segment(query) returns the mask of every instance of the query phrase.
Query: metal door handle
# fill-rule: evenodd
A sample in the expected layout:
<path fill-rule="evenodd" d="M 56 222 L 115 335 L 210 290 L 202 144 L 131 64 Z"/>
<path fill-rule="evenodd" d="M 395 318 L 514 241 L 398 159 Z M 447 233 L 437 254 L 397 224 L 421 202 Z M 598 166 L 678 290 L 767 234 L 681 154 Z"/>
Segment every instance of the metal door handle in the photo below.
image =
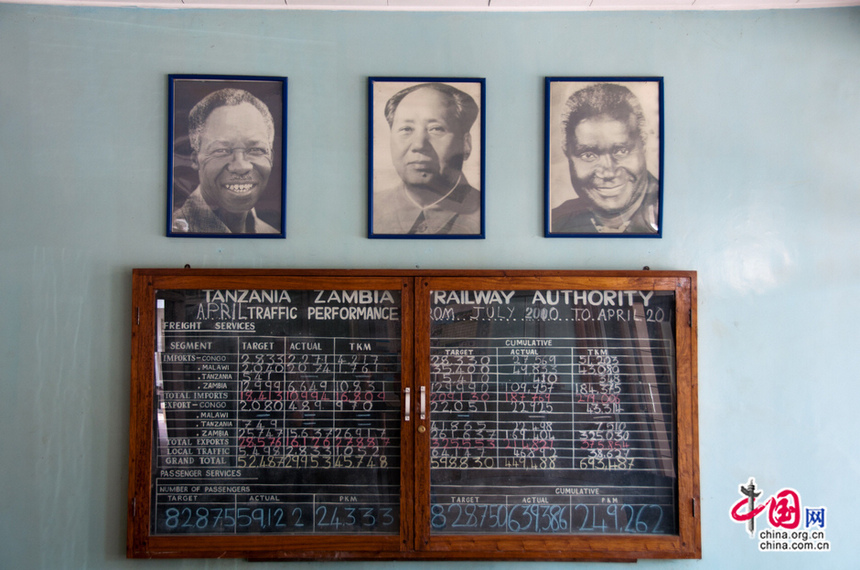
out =
<path fill-rule="evenodd" d="M 411 389 L 407 386 L 404 390 L 404 422 L 410 422 L 411 404 Z"/>

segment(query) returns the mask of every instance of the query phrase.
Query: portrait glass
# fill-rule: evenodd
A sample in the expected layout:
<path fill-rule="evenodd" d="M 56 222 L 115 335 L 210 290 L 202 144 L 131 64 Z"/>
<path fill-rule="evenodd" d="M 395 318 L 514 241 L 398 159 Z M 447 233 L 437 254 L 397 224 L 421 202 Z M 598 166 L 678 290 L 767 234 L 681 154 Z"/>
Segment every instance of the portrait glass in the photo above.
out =
<path fill-rule="evenodd" d="M 414 78 L 370 78 L 369 85 L 369 238 L 484 238 L 484 79 Z"/>
<path fill-rule="evenodd" d="M 287 82 L 286 77 L 269 77 L 169 75 L 169 117 L 168 134 L 169 146 L 167 235 L 173 237 L 285 238 L 286 204 L 286 146 L 285 142 Z"/>
<path fill-rule="evenodd" d="M 662 123 L 662 78 L 546 78 L 546 114 L 545 235 L 549 237 L 662 237 Z"/>

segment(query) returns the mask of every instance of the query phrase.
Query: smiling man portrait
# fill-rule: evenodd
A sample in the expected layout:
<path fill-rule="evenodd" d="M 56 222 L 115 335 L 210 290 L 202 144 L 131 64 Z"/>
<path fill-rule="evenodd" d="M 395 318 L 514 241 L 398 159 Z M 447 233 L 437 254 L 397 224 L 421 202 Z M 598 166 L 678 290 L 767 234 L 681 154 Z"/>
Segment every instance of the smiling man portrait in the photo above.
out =
<path fill-rule="evenodd" d="M 384 114 L 388 129 L 388 149 L 376 148 L 381 157 L 388 155 L 399 180 L 389 185 L 374 179 L 372 233 L 386 235 L 423 236 L 442 235 L 476 237 L 481 234 L 482 226 L 481 192 L 471 184 L 464 172 L 464 163 L 473 156 L 481 156 L 473 144 L 471 130 L 479 115 L 479 108 L 474 98 L 464 91 L 446 83 L 416 83 L 398 91 L 385 101 Z"/>
<path fill-rule="evenodd" d="M 266 192 L 273 168 L 275 127 L 272 115 L 266 104 L 245 89 L 223 88 L 210 93 L 194 105 L 188 116 L 188 137 L 191 148 L 190 167 L 197 172 L 198 184 L 180 207 L 174 210 L 172 216 L 172 232 L 179 234 L 279 234 L 280 230 L 260 218 L 255 207 Z"/>
<path fill-rule="evenodd" d="M 659 233 L 660 188 L 658 179 L 648 170 L 645 145 L 646 118 L 639 100 L 626 86 L 613 83 L 596 83 L 574 92 L 565 102 L 561 115 L 562 149 L 566 159 L 569 178 L 576 196 L 552 208 L 550 234 L 624 234 L 655 235 Z"/>

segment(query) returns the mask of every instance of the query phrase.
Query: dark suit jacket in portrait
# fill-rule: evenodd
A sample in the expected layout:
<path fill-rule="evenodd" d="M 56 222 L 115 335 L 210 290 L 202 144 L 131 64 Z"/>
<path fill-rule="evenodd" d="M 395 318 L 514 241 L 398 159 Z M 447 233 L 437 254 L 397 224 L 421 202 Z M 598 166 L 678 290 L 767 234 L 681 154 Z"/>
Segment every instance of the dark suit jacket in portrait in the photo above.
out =
<path fill-rule="evenodd" d="M 619 233 L 656 234 L 659 228 L 659 181 L 649 173 L 648 184 L 643 202 L 630 219 L 623 231 L 613 230 L 608 230 L 600 225 L 598 218 L 593 214 L 591 202 L 583 198 L 576 198 L 566 201 L 552 210 L 551 215 L 551 233 L 573 234 L 584 233 L 600 233 L 612 231 Z"/>

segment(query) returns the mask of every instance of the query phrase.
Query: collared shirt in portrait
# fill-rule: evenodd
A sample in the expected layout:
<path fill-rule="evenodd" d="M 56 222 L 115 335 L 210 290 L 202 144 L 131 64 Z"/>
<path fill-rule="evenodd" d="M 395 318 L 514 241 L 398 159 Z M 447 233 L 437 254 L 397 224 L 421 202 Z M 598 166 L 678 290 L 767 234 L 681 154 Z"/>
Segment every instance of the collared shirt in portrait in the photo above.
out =
<path fill-rule="evenodd" d="M 409 196 L 403 184 L 374 194 L 373 213 L 373 233 L 381 235 L 385 234 L 398 235 L 479 235 L 481 228 L 481 201 L 480 192 L 469 185 L 462 175 L 459 182 L 450 192 L 437 202 L 423 207 Z"/>
<path fill-rule="evenodd" d="M 626 233 L 645 234 L 656 234 L 659 230 L 658 224 L 659 216 L 659 181 L 649 173 L 648 178 L 648 185 L 641 203 L 637 209 L 625 223 L 620 228 L 610 228 L 602 226 L 599 219 L 592 210 L 593 206 L 591 202 L 583 198 L 576 198 L 566 201 L 552 210 L 551 215 L 551 233 L 568 234 Z"/>
<path fill-rule="evenodd" d="M 176 233 L 209 234 L 229 234 L 233 233 L 227 225 L 218 217 L 205 200 L 199 186 L 189 196 L 181 207 L 173 212 L 172 230 Z M 251 208 L 246 218 L 244 231 L 239 233 L 251 234 L 279 233 L 279 231 L 259 218 L 256 214 L 255 209 Z"/>

